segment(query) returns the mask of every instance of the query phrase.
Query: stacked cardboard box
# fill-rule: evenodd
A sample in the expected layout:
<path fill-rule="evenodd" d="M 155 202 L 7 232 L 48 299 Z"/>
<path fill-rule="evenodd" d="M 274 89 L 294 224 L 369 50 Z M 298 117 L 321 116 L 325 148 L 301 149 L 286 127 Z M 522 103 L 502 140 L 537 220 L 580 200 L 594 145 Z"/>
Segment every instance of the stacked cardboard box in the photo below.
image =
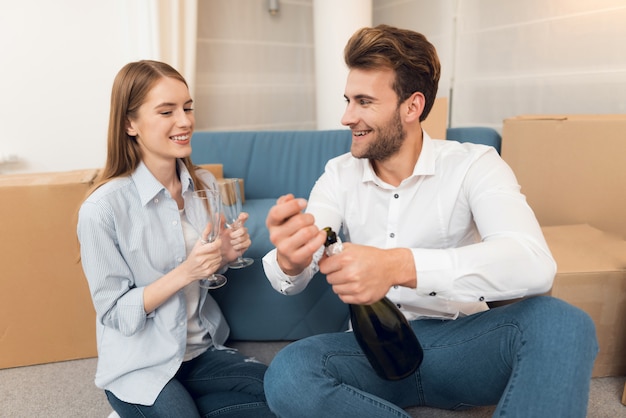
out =
<path fill-rule="evenodd" d="M 92 357 L 96 356 L 95 315 L 87 283 L 80 262 L 79 245 L 76 233 L 77 213 L 97 175 L 98 169 L 65 172 L 12 175 L 0 175 L 0 368 L 5 368 Z M 205 167 L 219 178 L 223 176 L 222 164 L 213 164 Z"/>
<path fill-rule="evenodd" d="M 78 209 L 96 175 L 97 170 L 83 170 L 60 173 L 49 173 L 0 176 L 0 306 L 0 368 L 11 367 L 96 356 L 95 331 L 95 314 L 80 263 L 78 241 L 76 235 L 76 223 Z"/>
<path fill-rule="evenodd" d="M 502 155 L 515 173 L 522 190 L 543 228 L 546 239 L 559 266 L 551 294 L 587 311 L 595 321 L 600 348 L 593 372 L 594 377 L 626 375 L 626 243 L 626 151 L 626 115 L 528 115 L 505 120 L 503 130 Z"/>
<path fill-rule="evenodd" d="M 432 108 L 428 116 L 422 125 L 425 131 L 434 139 L 446 139 L 446 130 L 448 123 L 448 100 L 445 96 L 436 98 Z"/>

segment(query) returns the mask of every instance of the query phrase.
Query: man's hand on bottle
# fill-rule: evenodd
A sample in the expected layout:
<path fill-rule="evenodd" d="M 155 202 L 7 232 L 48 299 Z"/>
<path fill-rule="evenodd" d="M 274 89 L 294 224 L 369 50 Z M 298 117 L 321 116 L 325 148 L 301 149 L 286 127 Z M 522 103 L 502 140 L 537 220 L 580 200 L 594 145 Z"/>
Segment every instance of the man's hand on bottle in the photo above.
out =
<path fill-rule="evenodd" d="M 348 243 L 343 243 L 343 252 L 329 257 L 325 257 L 319 262 L 320 271 L 327 275 L 327 280 L 332 286 L 334 291 L 343 302 L 351 304 L 371 304 L 383 298 L 392 286 L 398 285 L 410 287 L 415 287 L 416 283 L 414 263 L 410 250 L 404 248 L 382 249 L 370 246 L 359 245 Z"/>

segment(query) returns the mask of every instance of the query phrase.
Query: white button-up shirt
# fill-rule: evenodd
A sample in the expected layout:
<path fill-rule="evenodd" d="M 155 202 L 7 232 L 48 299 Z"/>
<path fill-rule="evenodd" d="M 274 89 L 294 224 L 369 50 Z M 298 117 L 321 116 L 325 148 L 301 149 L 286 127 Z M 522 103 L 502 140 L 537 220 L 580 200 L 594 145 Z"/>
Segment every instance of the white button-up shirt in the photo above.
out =
<path fill-rule="evenodd" d="M 329 161 L 322 176 L 317 181 L 311 193 L 306 211 L 314 215 L 318 228 L 329 226 L 337 231 L 342 230 L 347 242 L 381 248 L 408 248 L 412 250 L 417 276 L 417 289 L 393 286 L 386 296 L 398 305 L 409 319 L 428 317 L 452 319 L 487 309 L 486 301 L 511 299 L 549 291 L 554 278 L 556 266 L 535 216 L 522 194 L 513 172 L 492 147 L 455 141 L 433 140 L 424 132 L 423 148 L 412 174 L 396 187 L 383 182 L 375 173 L 367 159 L 358 159 L 347 153 Z M 304 289 L 318 269 L 317 262 L 323 253 L 321 247 L 309 268 L 297 276 L 286 276 L 277 264 L 275 248 L 263 258 L 266 275 L 275 289 L 286 294 L 296 294 Z"/>

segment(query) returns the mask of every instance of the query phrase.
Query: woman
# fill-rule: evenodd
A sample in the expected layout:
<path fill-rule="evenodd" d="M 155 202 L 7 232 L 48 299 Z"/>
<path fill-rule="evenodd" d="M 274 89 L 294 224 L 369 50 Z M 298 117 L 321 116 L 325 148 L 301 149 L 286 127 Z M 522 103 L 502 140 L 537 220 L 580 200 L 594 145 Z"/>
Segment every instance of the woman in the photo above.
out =
<path fill-rule="evenodd" d="M 195 124 L 190 94 L 184 78 L 168 64 L 152 61 L 140 61 L 128 64 L 120 70 L 113 84 L 109 125 L 107 159 L 99 180 L 79 210 L 78 229 L 82 263 L 97 314 L 98 364 L 95 383 L 104 390 L 111 405 L 120 416 L 173 417 L 221 416 L 254 417 L 272 416 L 266 405 L 263 390 L 263 378 L 266 366 L 223 346 L 228 336 L 229 328 L 216 302 L 199 284 L 200 280 L 221 269 L 249 247 L 251 242 L 247 229 L 223 230 L 213 243 L 205 243 L 206 231 L 199 235 L 186 218 L 185 208 L 193 204 L 192 191 L 202 188 L 217 189 L 215 179 L 209 172 L 194 167 L 190 159 L 191 149 L 190 142 Z M 243 213 L 240 219 L 243 224 L 249 215 Z"/>

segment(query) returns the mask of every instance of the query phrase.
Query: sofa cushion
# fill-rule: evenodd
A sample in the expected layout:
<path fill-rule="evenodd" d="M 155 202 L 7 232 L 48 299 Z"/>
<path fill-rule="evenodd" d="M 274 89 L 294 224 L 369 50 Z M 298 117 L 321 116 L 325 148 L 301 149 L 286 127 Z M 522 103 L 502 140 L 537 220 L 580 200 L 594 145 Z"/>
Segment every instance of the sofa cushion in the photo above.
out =
<path fill-rule="evenodd" d="M 269 239 L 269 233 L 265 224 L 266 217 L 270 209 L 276 202 L 276 198 L 268 198 L 266 199 L 247 199 L 243 205 L 242 210 L 250 215 L 245 225 L 247 227 L 253 244 L 246 253 L 246 256 L 257 259 L 261 258 L 268 252 L 274 248 Z"/>
<path fill-rule="evenodd" d="M 468 142 L 486 145 L 494 147 L 500 155 L 501 151 L 501 136 L 495 129 L 488 127 L 458 127 L 454 128 L 447 128 L 446 135 L 446 140 L 453 140 L 459 142 Z"/>
<path fill-rule="evenodd" d="M 238 341 L 276 341 L 285 340 L 290 341 L 321 333 L 341 331 L 348 329 L 348 308 L 334 293 L 322 274 L 318 273 L 303 292 L 296 295 L 286 296 L 272 289 L 264 274 L 261 260 L 256 258 L 254 264 L 246 268 L 235 270 L 230 269 L 225 274 L 228 278 L 228 283 L 221 288 L 210 292 L 220 306 L 231 328 L 230 339 Z"/>
<path fill-rule="evenodd" d="M 212 291 L 212 295 L 218 302 L 231 328 L 231 339 L 240 341 L 245 340 L 253 341 L 258 340 L 276 341 L 281 340 L 294 340 L 318 333 L 341 331 L 348 328 L 348 315 L 347 306 L 342 303 L 327 283 L 324 275 L 318 273 L 306 290 L 299 295 L 291 296 L 282 295 L 273 289 L 266 278 L 262 266 L 262 258 L 274 248 L 269 239 L 269 234 L 265 224 L 265 219 L 269 210 L 276 202 L 275 198 L 269 199 L 247 199 L 242 209 L 249 213 L 250 217 L 246 223 L 253 245 L 244 255 L 254 259 L 254 265 L 238 270 L 229 269 L 225 274 L 228 278 L 228 284 L 220 289 Z"/>
<path fill-rule="evenodd" d="M 219 163 L 223 164 L 225 177 L 235 177 L 244 179 L 246 199 L 275 198 L 291 192 L 298 197 L 308 197 L 315 181 L 323 172 L 324 166 L 329 159 L 349 151 L 351 142 L 351 132 L 346 129 L 342 130 L 308 131 L 259 131 L 221 132 L 199 131 L 194 133 L 192 141 L 192 159 L 196 164 Z"/>
<path fill-rule="evenodd" d="M 334 293 L 322 274 L 318 274 L 301 294 L 287 297 L 274 291 L 263 272 L 262 257 L 273 248 L 265 223 L 266 216 L 278 197 L 287 193 L 306 198 L 329 159 L 349 151 L 351 140 L 350 130 L 325 131 L 263 131 L 217 132 L 201 131 L 194 133 L 192 159 L 197 164 L 219 163 L 223 165 L 224 176 L 244 179 L 245 201 L 242 209 L 251 215 L 246 223 L 252 240 L 252 245 L 245 255 L 254 259 L 254 265 L 238 270 L 229 269 L 225 274 L 229 280 L 228 285 L 210 292 L 219 304 L 231 328 L 231 340 L 293 340 L 320 333 L 347 330 L 348 322 L 348 308 Z"/>

